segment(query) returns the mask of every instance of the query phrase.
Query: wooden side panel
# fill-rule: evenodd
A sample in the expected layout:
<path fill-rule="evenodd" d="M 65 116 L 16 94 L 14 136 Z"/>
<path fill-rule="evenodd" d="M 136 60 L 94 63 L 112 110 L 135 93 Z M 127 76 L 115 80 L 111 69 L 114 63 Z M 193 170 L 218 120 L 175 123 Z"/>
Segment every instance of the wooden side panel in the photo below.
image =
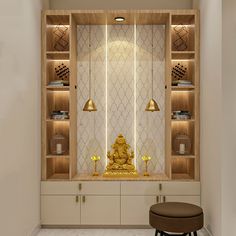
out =
<path fill-rule="evenodd" d="M 166 62 L 165 69 L 165 75 L 166 73 L 165 79 L 166 83 L 165 96 L 165 161 L 165 170 L 166 174 L 170 179 L 171 177 L 171 16 L 169 13 L 169 17 L 168 20 L 166 24 L 166 41 L 165 58 Z"/>
<path fill-rule="evenodd" d="M 199 11 L 197 11 L 195 15 L 195 64 L 195 120 L 196 118 L 195 125 L 195 153 L 196 157 L 195 162 L 195 179 L 198 180 L 200 179 L 200 26 Z"/>
<path fill-rule="evenodd" d="M 41 53 L 41 77 L 42 75 L 41 82 L 41 179 L 44 180 L 46 179 L 46 148 L 47 150 L 46 143 L 47 138 L 46 135 L 46 91 L 45 87 L 46 83 L 46 14 L 42 12 L 41 31 L 41 40 L 42 44 Z"/>
<path fill-rule="evenodd" d="M 74 18 L 72 14 L 70 16 L 70 179 L 71 179 L 76 175 L 77 171 L 77 26 Z"/>

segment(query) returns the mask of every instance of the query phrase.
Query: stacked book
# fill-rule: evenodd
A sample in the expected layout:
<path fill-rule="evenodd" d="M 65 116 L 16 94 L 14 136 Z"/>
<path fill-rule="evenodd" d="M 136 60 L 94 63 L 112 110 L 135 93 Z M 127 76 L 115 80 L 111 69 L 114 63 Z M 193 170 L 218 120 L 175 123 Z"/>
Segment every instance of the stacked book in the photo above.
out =
<path fill-rule="evenodd" d="M 192 82 L 188 80 L 175 80 L 173 81 L 172 82 L 172 86 L 188 86 L 192 85 Z"/>
<path fill-rule="evenodd" d="M 65 80 L 54 80 L 49 82 L 49 86 L 69 86 L 69 81 Z"/>
<path fill-rule="evenodd" d="M 69 119 L 69 112 L 67 111 L 53 111 L 51 114 L 51 119 L 60 120 Z"/>
<path fill-rule="evenodd" d="M 191 112 L 187 111 L 183 111 L 182 110 L 178 111 L 173 111 L 172 114 L 172 119 L 180 120 L 184 120 L 191 119 Z"/>

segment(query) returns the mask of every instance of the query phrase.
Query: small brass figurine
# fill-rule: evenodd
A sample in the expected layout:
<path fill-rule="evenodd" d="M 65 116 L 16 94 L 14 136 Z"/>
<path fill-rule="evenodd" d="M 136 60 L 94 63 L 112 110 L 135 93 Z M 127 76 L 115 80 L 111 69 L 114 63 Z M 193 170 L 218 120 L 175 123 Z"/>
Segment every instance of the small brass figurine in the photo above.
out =
<path fill-rule="evenodd" d="M 151 157 L 149 156 L 142 156 L 142 159 L 145 163 L 145 171 L 143 175 L 145 176 L 149 176 L 148 169 L 148 161 L 152 160 L 151 159 Z"/>
<path fill-rule="evenodd" d="M 134 158 L 134 153 L 132 150 L 129 154 L 128 150 L 130 147 L 126 142 L 126 141 L 122 134 L 120 134 L 116 139 L 115 143 L 111 146 L 112 148 L 112 152 L 108 151 L 107 156 L 108 160 L 109 158 L 109 162 L 107 165 L 106 170 L 104 174 L 104 176 L 109 177 L 137 177 L 138 175 L 132 162 Z"/>
<path fill-rule="evenodd" d="M 91 157 L 91 160 L 94 161 L 94 169 L 93 176 L 99 176 L 99 173 L 97 171 L 97 161 L 101 160 L 100 159 L 100 156 L 97 156 L 95 155 Z"/>

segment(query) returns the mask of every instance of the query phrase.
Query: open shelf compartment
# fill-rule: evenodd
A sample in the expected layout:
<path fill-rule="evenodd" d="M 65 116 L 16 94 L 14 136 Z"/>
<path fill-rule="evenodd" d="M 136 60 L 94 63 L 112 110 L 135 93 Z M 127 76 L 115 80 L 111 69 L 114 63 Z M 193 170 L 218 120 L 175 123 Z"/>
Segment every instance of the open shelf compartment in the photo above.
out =
<path fill-rule="evenodd" d="M 180 157 L 178 158 L 172 158 L 171 163 L 172 179 L 194 179 L 194 158 L 188 158 Z"/>
<path fill-rule="evenodd" d="M 69 83 L 70 78 L 69 80 L 70 73 L 67 72 L 70 70 L 70 64 L 68 60 L 47 60 L 46 81 L 46 86 L 49 86 L 50 84 L 50 82 L 57 80 L 63 80 L 68 82 Z M 57 75 L 56 71 L 58 71 L 58 75 Z M 62 73 L 59 74 L 59 72 L 60 72 Z"/>
<path fill-rule="evenodd" d="M 194 132 L 194 126 L 195 126 L 194 122 L 182 121 L 177 121 L 171 123 L 172 148 L 172 155 L 175 156 L 179 154 L 177 153 L 175 153 L 174 146 L 174 140 L 176 136 L 180 134 L 184 134 L 188 136 L 190 139 L 191 144 L 190 153 L 188 153 L 188 156 L 193 156 L 195 155 L 194 151 L 195 147 Z M 184 157 L 184 155 L 180 155 L 180 158 Z"/>
<path fill-rule="evenodd" d="M 51 153 L 51 140 L 54 135 L 59 134 L 63 135 L 68 141 L 69 144 L 69 122 L 57 121 L 59 122 L 47 122 L 47 137 L 46 148 L 46 152 L 47 156 L 54 156 L 59 158 L 60 160 L 61 155 L 56 155 Z M 63 156 L 69 156 L 70 150 L 68 150 L 67 153 L 63 153 Z M 68 146 L 70 149 L 69 145 Z"/>
<path fill-rule="evenodd" d="M 175 81 L 179 80 L 178 79 L 190 81 L 191 83 L 191 85 L 195 85 L 195 69 L 194 71 L 195 64 L 193 60 L 178 60 L 174 59 L 176 60 L 172 60 L 172 82 Z M 184 86 L 179 86 L 181 88 L 184 88 Z M 179 87 L 177 86 L 175 86 L 175 87 Z"/>
<path fill-rule="evenodd" d="M 70 16 L 68 15 L 48 15 L 46 19 L 47 24 L 46 37 L 46 47 L 47 51 L 69 51 L 69 47 L 70 21 Z"/>
<path fill-rule="evenodd" d="M 68 111 L 69 113 L 69 101 L 70 97 L 69 96 L 70 94 L 68 90 L 55 91 L 53 90 L 48 90 L 47 93 L 47 119 L 50 119 L 53 111 Z"/>
<path fill-rule="evenodd" d="M 193 119 L 195 118 L 194 99 L 194 90 L 183 90 L 185 91 L 179 90 L 175 90 L 171 91 L 171 112 L 176 111 L 187 111 L 191 113 L 191 119 Z"/>
<path fill-rule="evenodd" d="M 46 164 L 47 162 L 47 179 L 55 180 L 64 179 L 69 179 L 69 158 L 59 157 L 61 158 L 48 158 Z"/>
<path fill-rule="evenodd" d="M 171 33 L 172 51 L 194 51 L 195 45 L 195 16 L 193 15 L 172 15 L 172 19 L 171 24 L 172 24 L 171 31 Z"/>

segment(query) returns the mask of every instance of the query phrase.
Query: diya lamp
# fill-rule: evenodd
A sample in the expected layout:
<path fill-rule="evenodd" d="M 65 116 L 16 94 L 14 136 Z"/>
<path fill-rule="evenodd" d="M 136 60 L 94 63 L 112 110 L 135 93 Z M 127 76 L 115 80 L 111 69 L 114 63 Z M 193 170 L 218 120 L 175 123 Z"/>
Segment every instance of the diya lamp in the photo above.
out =
<path fill-rule="evenodd" d="M 145 163 L 145 171 L 143 175 L 145 176 L 149 176 L 148 169 L 147 171 L 148 167 L 148 161 L 152 160 L 151 159 L 151 157 L 149 156 L 142 156 L 142 159 Z"/>
<path fill-rule="evenodd" d="M 97 161 L 101 160 L 100 159 L 100 156 L 95 155 L 91 157 L 91 160 L 94 161 L 94 169 L 93 176 L 99 176 L 99 173 L 97 171 Z"/>

